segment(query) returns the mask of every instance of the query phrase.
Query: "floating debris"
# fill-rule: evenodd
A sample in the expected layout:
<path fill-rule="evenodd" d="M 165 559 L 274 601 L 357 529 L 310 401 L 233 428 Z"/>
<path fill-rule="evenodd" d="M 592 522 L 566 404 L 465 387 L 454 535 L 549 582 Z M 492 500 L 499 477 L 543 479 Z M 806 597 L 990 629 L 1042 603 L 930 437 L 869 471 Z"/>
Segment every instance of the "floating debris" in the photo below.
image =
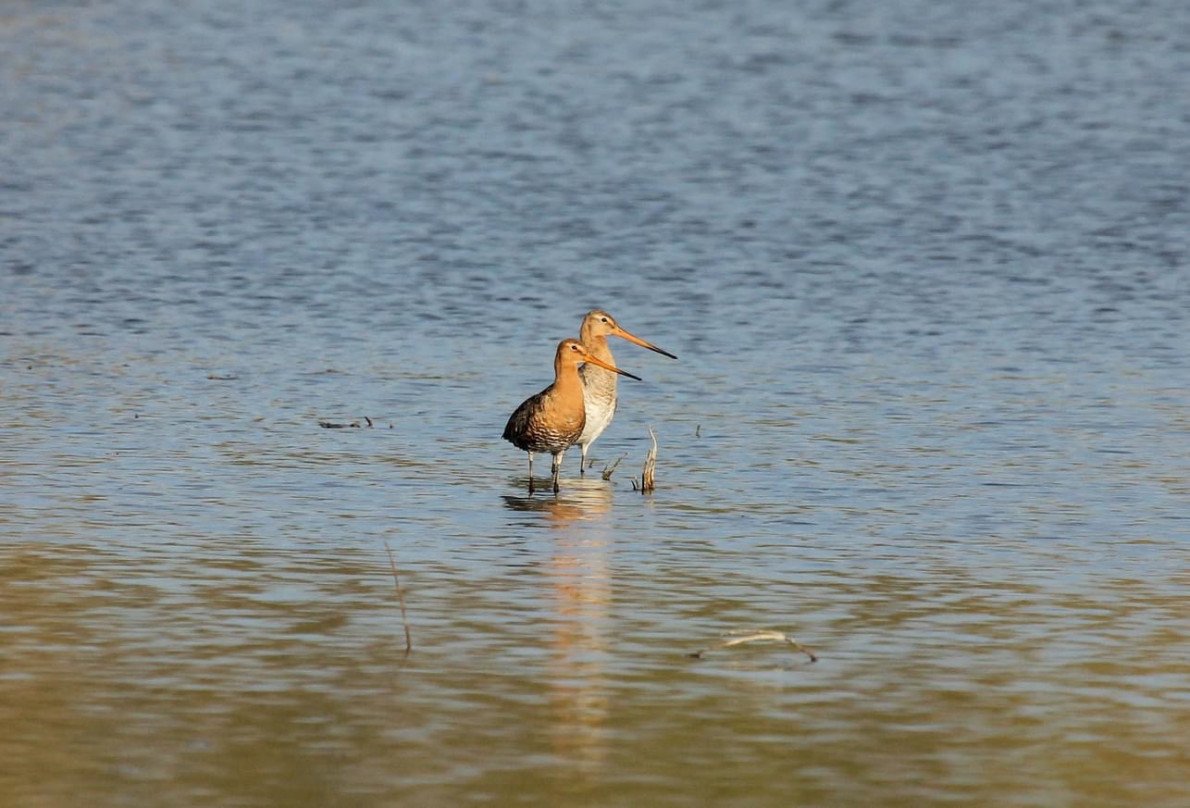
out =
<path fill-rule="evenodd" d="M 700 438 L 701 428 L 701 424 L 700 424 L 696 426 L 695 436 L 696 438 Z"/>
<path fill-rule="evenodd" d="M 755 631 L 733 631 L 728 633 L 729 637 L 721 642 L 715 649 L 705 649 L 689 654 L 688 657 L 701 659 L 710 651 L 752 643 L 765 642 L 777 642 L 787 644 L 807 655 L 811 663 L 817 662 L 818 658 L 812 651 L 784 632 L 769 630 L 759 630 Z"/>
<path fill-rule="evenodd" d="M 318 425 L 323 428 L 328 429 L 357 428 L 361 428 L 360 421 L 353 421 L 349 423 L 343 423 L 324 420 L 319 420 Z M 364 415 L 364 419 L 368 428 L 372 428 L 374 425 L 373 420 Z M 391 430 L 392 426 L 390 423 L 389 427 Z"/>

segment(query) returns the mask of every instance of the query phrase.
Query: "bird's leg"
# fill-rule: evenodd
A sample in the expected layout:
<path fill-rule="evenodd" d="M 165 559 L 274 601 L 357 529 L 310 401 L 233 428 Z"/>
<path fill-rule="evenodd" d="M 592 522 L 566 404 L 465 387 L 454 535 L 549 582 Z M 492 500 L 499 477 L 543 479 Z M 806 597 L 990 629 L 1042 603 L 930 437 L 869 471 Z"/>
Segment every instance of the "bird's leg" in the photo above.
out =
<path fill-rule="evenodd" d="M 553 490 L 556 495 L 559 491 L 559 474 L 561 463 L 562 451 L 553 455 L 552 472 L 552 476 Z"/>
<path fill-rule="evenodd" d="M 587 466 L 587 445 L 580 445 L 581 454 L 580 469 L 580 476 L 585 476 L 585 470 Z"/>
<path fill-rule="evenodd" d="M 533 453 L 528 451 L 529 479 L 529 483 L 528 487 L 530 496 L 534 493 L 534 485 L 532 471 L 532 467 Z"/>

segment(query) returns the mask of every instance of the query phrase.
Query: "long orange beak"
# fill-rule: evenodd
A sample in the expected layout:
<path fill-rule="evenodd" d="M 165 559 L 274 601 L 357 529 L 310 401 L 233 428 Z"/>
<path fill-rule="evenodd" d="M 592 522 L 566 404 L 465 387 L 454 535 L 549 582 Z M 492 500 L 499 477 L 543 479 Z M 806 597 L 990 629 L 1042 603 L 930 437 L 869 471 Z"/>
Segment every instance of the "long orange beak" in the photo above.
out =
<path fill-rule="evenodd" d="M 632 343 L 663 355 L 676 360 L 678 358 L 673 354 L 668 352 L 638 337 L 618 326 L 611 333 Z"/>
<path fill-rule="evenodd" d="M 590 363 L 638 381 L 643 381 L 640 377 L 622 370 L 591 355 L 587 354 L 584 358 L 584 362 Z"/>

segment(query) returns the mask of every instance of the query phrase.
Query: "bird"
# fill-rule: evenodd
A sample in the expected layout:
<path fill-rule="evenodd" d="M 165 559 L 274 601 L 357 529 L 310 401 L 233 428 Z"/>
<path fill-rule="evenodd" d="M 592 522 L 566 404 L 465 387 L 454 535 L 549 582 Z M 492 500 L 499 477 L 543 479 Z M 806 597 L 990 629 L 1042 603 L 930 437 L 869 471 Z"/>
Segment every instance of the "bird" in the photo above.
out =
<path fill-rule="evenodd" d="M 612 315 L 602 309 L 593 309 L 584 316 L 580 330 L 580 340 L 591 356 L 600 360 L 600 364 L 591 362 L 579 369 L 579 373 L 583 383 L 583 394 L 586 423 L 577 441 L 581 450 L 580 474 L 585 474 L 588 449 L 612 421 L 617 403 L 617 380 L 615 374 L 601 368 L 611 366 L 614 370 L 615 360 L 608 345 L 607 336 L 617 336 L 635 344 L 673 359 L 678 357 L 634 335 L 621 327 Z"/>
<path fill-rule="evenodd" d="M 529 465 L 529 493 L 534 494 L 532 462 L 534 452 L 549 452 L 553 458 L 551 469 L 554 494 L 559 492 L 559 472 L 562 458 L 566 450 L 576 442 L 583 431 L 586 420 L 582 382 L 579 375 L 579 366 L 585 363 L 599 366 L 614 374 L 622 375 L 640 381 L 639 377 L 593 355 L 578 339 L 565 339 L 558 344 L 554 362 L 555 380 L 548 388 L 526 400 L 511 414 L 502 437 L 528 453 Z"/>

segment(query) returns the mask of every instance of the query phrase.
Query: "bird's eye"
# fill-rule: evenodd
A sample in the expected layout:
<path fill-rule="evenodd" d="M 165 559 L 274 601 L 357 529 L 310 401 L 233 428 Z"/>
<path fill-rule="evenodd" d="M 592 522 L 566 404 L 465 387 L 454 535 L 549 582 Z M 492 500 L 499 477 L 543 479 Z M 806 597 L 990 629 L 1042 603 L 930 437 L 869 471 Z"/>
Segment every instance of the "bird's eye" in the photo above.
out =
<path fill-rule="evenodd" d="M 605 323 L 609 322 L 608 321 L 608 318 L 606 317 L 601 317 L 601 321 Z"/>

